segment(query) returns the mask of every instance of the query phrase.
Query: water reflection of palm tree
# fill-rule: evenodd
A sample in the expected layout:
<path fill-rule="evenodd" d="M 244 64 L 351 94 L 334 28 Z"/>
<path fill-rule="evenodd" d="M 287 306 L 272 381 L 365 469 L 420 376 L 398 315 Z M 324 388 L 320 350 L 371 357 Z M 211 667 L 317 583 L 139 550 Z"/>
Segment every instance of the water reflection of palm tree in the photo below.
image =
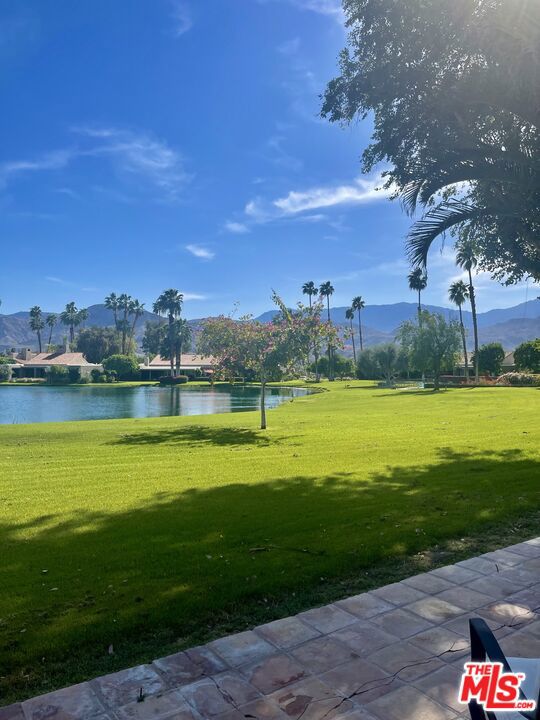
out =
<path fill-rule="evenodd" d="M 169 416 L 176 416 L 180 415 L 181 404 L 180 395 L 180 388 L 176 387 L 170 387 L 169 390 Z"/>

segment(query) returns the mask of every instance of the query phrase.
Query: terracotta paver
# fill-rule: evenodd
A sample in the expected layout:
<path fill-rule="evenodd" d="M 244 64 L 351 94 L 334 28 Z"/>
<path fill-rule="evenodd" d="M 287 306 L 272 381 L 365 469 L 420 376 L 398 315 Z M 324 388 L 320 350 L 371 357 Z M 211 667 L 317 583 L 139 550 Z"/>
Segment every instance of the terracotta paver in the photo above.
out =
<path fill-rule="evenodd" d="M 321 673 L 331 669 L 339 665 L 359 657 L 357 653 L 345 643 L 339 641 L 339 634 L 348 632 L 343 630 L 329 636 L 325 636 L 308 642 L 291 651 L 294 658 L 313 673 Z"/>
<path fill-rule="evenodd" d="M 399 582 L 272 622 L 134 667 L 0 709 L 0 720 L 246 720 L 415 720 L 455 720 L 468 717 L 467 710 L 456 701 L 463 663 L 469 654 L 469 618 L 484 618 L 509 656 L 540 657 L 540 538 L 529 541 L 405 579 Z"/>
<path fill-rule="evenodd" d="M 104 676 L 92 681 L 92 685 L 101 695 L 110 707 L 114 707 L 136 702 L 139 697 L 148 697 L 163 691 L 166 687 L 165 682 L 156 671 L 150 665 L 142 665 Z"/>
<path fill-rule="evenodd" d="M 64 720 L 81 720 L 103 718 L 105 708 L 99 699 L 89 683 L 82 683 L 28 700 L 22 704 L 24 714 L 28 720 L 52 720 L 58 718 Z"/>
<path fill-rule="evenodd" d="M 252 665 L 242 668 L 242 673 L 252 686 L 265 695 L 267 695 L 288 685 L 290 685 L 308 676 L 309 672 L 306 668 L 294 659 L 285 654 L 281 654 L 272 656 Z"/>
<path fill-rule="evenodd" d="M 271 655 L 275 652 L 275 647 L 252 631 L 247 631 L 223 638 L 210 643 L 210 647 L 231 666 L 237 667 L 246 663 L 255 661 L 264 657 Z"/>
<path fill-rule="evenodd" d="M 256 632 L 279 648 L 288 649 L 320 636 L 320 632 L 316 630 L 311 626 L 294 617 L 287 617 L 255 628 Z"/>
<path fill-rule="evenodd" d="M 299 614 L 299 618 L 306 622 L 317 630 L 322 633 L 329 633 L 352 624 L 358 619 L 352 614 L 334 605 L 326 605 L 328 606 L 319 607 Z"/>

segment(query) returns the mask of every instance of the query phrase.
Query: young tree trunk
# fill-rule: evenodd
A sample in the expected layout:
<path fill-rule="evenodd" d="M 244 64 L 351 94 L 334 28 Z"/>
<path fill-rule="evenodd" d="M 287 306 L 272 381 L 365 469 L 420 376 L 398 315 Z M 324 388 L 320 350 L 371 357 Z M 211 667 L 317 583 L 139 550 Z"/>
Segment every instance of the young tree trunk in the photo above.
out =
<path fill-rule="evenodd" d="M 464 354 L 465 370 L 465 375 L 467 383 L 469 379 L 468 356 L 466 344 L 465 328 L 464 327 L 461 304 L 459 306 L 460 326 Z"/>
<path fill-rule="evenodd" d="M 169 344 L 170 366 L 170 373 L 172 377 L 175 377 L 175 359 L 173 330 L 174 322 L 174 318 L 172 314 L 169 314 L 169 325 L 168 329 L 169 333 Z"/>
<path fill-rule="evenodd" d="M 475 292 L 472 279 L 472 273 L 470 268 L 468 272 L 469 276 L 469 291 L 473 324 L 474 342 L 475 351 L 474 356 L 475 383 L 479 383 L 479 346 L 478 331 L 477 318 L 476 305 Z"/>
<path fill-rule="evenodd" d="M 265 430 L 267 428 L 266 417 L 265 397 L 266 385 L 266 381 L 263 379 L 261 382 L 261 395 L 260 402 L 261 424 L 261 430 Z"/>

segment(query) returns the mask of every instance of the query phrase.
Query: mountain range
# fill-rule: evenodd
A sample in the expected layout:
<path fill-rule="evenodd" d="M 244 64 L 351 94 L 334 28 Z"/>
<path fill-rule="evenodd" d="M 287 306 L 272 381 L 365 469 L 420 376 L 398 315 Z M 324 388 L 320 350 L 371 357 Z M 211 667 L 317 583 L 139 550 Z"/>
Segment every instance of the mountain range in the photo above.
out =
<path fill-rule="evenodd" d="M 494 309 L 478 314 L 478 321 L 480 342 L 499 342 L 508 350 L 513 349 L 523 341 L 540 337 L 540 302 L 536 299 L 508 308 Z M 362 312 L 362 320 L 365 345 L 368 346 L 392 340 L 396 330 L 402 322 L 416 318 L 417 304 L 401 302 L 393 304 L 367 305 Z M 37 347 L 36 337 L 28 325 L 29 313 L 23 311 L 8 315 L 0 315 L 0 348 Z M 113 322 L 112 314 L 101 303 L 88 307 L 89 316 L 85 326 L 111 326 Z M 136 327 L 136 339 L 140 343 L 144 330 L 144 322 L 160 322 L 158 316 L 145 310 Z M 458 319 L 459 315 L 456 309 L 431 305 L 423 305 L 424 309 L 442 314 L 449 319 Z M 348 325 L 345 315 L 346 307 L 331 308 L 330 317 L 336 325 Z M 58 324 L 53 330 L 52 339 L 53 343 L 61 343 L 67 332 L 67 328 Z M 472 320 L 470 311 L 463 310 L 463 314 L 468 333 L 468 344 L 472 345 Z M 264 322 L 270 321 L 278 312 L 273 310 L 261 314 L 257 319 Z M 189 321 L 196 329 L 200 324 L 202 319 L 195 319 Z M 43 332 L 44 345 L 48 339 L 48 327 Z M 357 328 L 356 319 L 352 327 Z"/>

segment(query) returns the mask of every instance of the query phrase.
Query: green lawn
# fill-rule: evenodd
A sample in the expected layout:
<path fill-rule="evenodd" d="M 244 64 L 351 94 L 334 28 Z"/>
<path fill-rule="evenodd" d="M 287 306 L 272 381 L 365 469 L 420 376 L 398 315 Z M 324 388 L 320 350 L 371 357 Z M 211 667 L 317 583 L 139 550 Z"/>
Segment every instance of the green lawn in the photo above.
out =
<path fill-rule="evenodd" d="M 540 394 L 537 389 L 483 388 L 442 392 L 378 390 L 366 383 L 326 383 L 330 391 L 297 400 L 269 413 L 269 431 L 259 432 L 257 413 L 178 418 L 0 426 L 0 649 L 0 698 L 6 702 L 137 662 L 306 607 L 453 557 L 450 552 L 476 552 L 484 539 L 501 543 L 514 532 L 519 535 L 519 518 L 534 518 L 540 504 Z M 535 519 L 521 531 L 535 533 Z"/>

